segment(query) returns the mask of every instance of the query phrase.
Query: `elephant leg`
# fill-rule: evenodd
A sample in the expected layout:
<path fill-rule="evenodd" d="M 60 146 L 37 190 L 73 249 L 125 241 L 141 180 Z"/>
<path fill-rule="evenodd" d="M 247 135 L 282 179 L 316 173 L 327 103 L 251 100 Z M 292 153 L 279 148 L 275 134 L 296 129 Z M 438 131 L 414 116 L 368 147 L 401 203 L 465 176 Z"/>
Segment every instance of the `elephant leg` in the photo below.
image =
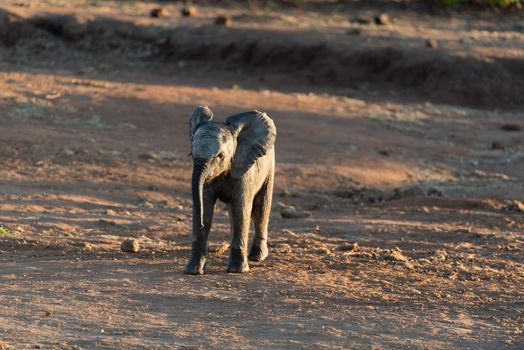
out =
<path fill-rule="evenodd" d="M 245 192 L 229 205 L 229 213 L 233 237 L 232 239 L 230 255 L 228 261 L 227 268 L 227 272 L 240 273 L 249 271 L 249 266 L 247 258 L 247 252 L 249 233 L 249 228 L 251 217 L 252 199 L 246 198 L 246 194 Z"/>
<path fill-rule="evenodd" d="M 189 259 L 184 269 L 184 273 L 196 275 L 204 273 L 204 268 L 206 260 L 207 250 L 207 243 L 210 230 L 212 223 L 215 202 L 217 199 L 208 194 L 204 194 L 203 203 L 203 222 L 204 226 L 200 227 L 198 218 L 193 215 L 193 224 L 192 247 Z"/>
<path fill-rule="evenodd" d="M 252 216 L 255 232 L 252 244 L 248 258 L 249 260 L 259 262 L 265 260 L 268 254 L 267 240 L 268 236 L 268 226 L 271 208 L 273 188 L 273 176 L 271 176 L 266 184 L 261 189 L 255 197 L 252 210 Z"/>

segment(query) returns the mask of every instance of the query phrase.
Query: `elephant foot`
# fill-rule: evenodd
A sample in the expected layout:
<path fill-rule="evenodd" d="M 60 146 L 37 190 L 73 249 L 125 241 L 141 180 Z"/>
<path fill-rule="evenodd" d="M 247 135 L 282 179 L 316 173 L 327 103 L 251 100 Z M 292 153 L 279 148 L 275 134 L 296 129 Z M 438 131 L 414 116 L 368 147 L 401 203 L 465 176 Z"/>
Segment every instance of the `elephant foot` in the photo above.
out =
<path fill-rule="evenodd" d="M 196 275 L 200 275 L 204 274 L 204 268 L 206 260 L 206 256 L 196 256 L 192 254 L 190 257 L 188 262 L 184 268 L 184 272 L 185 274 Z"/>
<path fill-rule="evenodd" d="M 257 262 L 261 262 L 265 260 L 268 255 L 268 251 L 267 244 L 261 244 L 257 245 L 252 245 L 248 258 L 251 261 Z"/>
<path fill-rule="evenodd" d="M 232 247 L 230 256 L 228 260 L 227 268 L 227 272 L 232 273 L 243 273 L 249 271 L 249 265 L 247 260 L 243 253 L 242 255 L 239 250 Z"/>

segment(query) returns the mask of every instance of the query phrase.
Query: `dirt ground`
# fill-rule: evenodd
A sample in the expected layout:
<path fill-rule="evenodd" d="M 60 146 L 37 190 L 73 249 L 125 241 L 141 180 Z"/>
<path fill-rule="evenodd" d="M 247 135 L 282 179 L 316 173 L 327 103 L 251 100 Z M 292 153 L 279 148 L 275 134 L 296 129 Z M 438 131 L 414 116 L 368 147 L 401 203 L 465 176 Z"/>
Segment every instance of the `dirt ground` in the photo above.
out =
<path fill-rule="evenodd" d="M 228 5 L 197 4 L 198 17 L 181 17 L 179 3 L 45 0 L 5 0 L 0 3 L 0 123 L 0 349 L 468 349 L 524 349 L 524 113 L 520 87 L 524 79 L 524 20 L 521 15 L 479 11 L 451 11 L 413 7 L 347 5 L 253 10 L 236 3 Z M 268 112 L 278 129 L 276 185 L 270 228 L 270 257 L 243 275 L 225 273 L 230 238 L 226 206 L 218 204 L 211 235 L 212 249 L 204 276 L 186 276 L 181 272 L 189 253 L 192 213 L 188 127 L 190 113 L 198 103 L 212 106 L 218 119 L 253 108 Z M 138 240 L 142 248 L 136 254 L 120 252 L 120 244 L 126 237 Z M 233 14 L 233 24 L 228 28 L 212 24 L 216 15 Z M 293 205 L 305 217 L 282 219 L 281 208 Z M 385 26 L 365 22 L 379 12 L 387 12 L 390 20 Z M 150 9 L 161 6 L 169 12 L 162 18 L 149 18 Z"/>

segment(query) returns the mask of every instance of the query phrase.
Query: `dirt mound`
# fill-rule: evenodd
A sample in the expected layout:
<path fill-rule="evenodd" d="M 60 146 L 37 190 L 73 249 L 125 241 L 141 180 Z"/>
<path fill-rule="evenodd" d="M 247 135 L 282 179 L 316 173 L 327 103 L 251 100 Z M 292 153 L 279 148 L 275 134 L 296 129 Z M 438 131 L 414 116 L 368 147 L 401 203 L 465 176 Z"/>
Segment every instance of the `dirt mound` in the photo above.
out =
<path fill-rule="evenodd" d="M 432 99 L 443 102 L 463 104 L 509 106 L 523 105 L 524 99 L 519 92 L 524 86 L 524 63 L 516 60 L 509 61 L 493 60 L 489 62 L 475 58 L 454 56 L 444 51 L 433 50 L 429 51 L 424 48 L 393 46 L 371 48 L 337 44 L 311 38 L 306 42 L 289 34 L 283 35 L 269 32 L 240 30 L 225 28 L 217 33 L 216 29 L 204 27 L 196 29 L 179 29 L 174 32 L 164 50 L 172 59 L 203 60 L 210 62 L 261 69 L 265 71 L 299 76 L 317 84 L 332 84 L 356 87 L 365 82 L 396 88 L 414 89 Z"/>
<path fill-rule="evenodd" d="M 23 39 L 29 39 L 47 34 L 43 31 L 41 31 L 36 28 L 26 20 L 21 17 L 9 12 L 0 9 L 0 42 L 1 44 L 9 47 L 14 45 Z"/>
<path fill-rule="evenodd" d="M 111 50 L 126 49 L 120 51 L 145 59 L 190 60 L 204 61 L 208 64 L 228 68 L 242 67 L 244 71 L 259 74 L 281 74 L 291 78 L 316 84 L 355 87 L 361 86 L 365 82 L 384 89 L 407 89 L 425 97 L 439 102 L 497 107 L 516 107 L 524 104 L 524 98 L 520 92 L 524 89 L 524 61 L 503 59 L 482 60 L 472 57 L 460 57 L 443 50 L 401 46 L 400 45 L 367 47 L 357 38 L 352 41 L 328 40 L 321 36 L 265 30 L 230 28 L 218 28 L 214 26 L 165 28 L 154 26 L 142 26 L 129 22 L 103 17 L 44 14 L 25 19 L 3 11 L 0 15 L 0 41 L 7 46 L 15 45 L 19 40 L 45 36 L 51 36 L 77 49 L 106 53 Z"/>

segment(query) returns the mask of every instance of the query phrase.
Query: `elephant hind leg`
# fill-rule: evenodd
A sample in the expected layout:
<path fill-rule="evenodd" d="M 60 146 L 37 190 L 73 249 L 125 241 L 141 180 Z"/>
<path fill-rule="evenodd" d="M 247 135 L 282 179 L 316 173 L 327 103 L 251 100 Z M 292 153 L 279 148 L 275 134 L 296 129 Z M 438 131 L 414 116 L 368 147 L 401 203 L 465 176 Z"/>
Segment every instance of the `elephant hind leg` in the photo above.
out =
<path fill-rule="evenodd" d="M 268 226 L 271 208 L 273 188 L 273 174 L 268 179 L 268 180 L 257 194 L 254 199 L 252 211 L 252 219 L 254 226 L 254 230 L 255 232 L 252 244 L 248 258 L 249 260 L 259 262 L 265 260 L 268 254 L 267 240 L 268 238 Z"/>

